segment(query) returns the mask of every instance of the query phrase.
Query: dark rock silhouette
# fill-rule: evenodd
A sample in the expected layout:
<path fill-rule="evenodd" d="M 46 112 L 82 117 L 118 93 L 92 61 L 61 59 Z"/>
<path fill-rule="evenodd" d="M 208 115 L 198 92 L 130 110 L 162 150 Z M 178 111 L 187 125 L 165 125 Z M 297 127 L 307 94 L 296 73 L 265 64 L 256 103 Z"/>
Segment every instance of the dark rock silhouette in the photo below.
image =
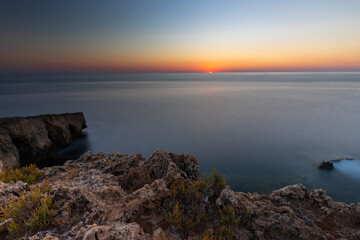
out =
<path fill-rule="evenodd" d="M 322 161 L 319 166 L 319 168 L 324 169 L 333 169 L 334 167 L 332 162 L 328 161 Z"/>
<path fill-rule="evenodd" d="M 38 163 L 53 158 L 56 154 L 56 150 L 62 147 L 68 146 L 72 142 L 73 138 L 81 134 L 83 129 L 86 128 L 86 121 L 83 113 L 67 113 L 63 114 L 52 114 L 29 117 L 20 117 L 0 118 L 0 171 L 10 166 L 17 166 L 32 163 Z"/>

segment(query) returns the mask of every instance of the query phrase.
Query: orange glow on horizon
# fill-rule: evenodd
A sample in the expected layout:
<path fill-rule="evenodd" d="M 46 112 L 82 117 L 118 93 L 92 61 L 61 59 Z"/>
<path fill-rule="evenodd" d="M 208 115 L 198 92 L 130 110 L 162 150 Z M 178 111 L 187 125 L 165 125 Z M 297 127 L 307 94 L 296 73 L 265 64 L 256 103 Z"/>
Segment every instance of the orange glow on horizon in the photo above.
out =
<path fill-rule="evenodd" d="M 28 7 L 9 1 L 9 10 L 4 10 L 4 29 L 0 33 L 0 72 L 188 72 L 260 71 L 292 71 L 339 70 L 360 71 L 360 17 L 359 13 L 360 1 L 335 1 L 330 4 L 297 1 L 285 4 L 281 1 L 256 3 L 243 1 L 216 1 L 206 4 L 164 1 L 160 3 L 143 3 L 149 7 L 140 10 L 134 1 L 128 1 L 105 4 L 101 2 L 87 5 L 64 3 L 60 5 L 69 10 L 65 16 L 58 14 L 58 3 L 49 3 L 50 9 L 43 7 L 41 3 L 35 3 Z M 96 8 L 102 9 L 103 18 L 97 13 Z"/>
<path fill-rule="evenodd" d="M 159 52 L 157 56 L 149 53 L 135 52 L 128 53 L 124 55 L 120 52 L 104 52 L 95 54 L 90 52 L 88 53 L 81 52 L 63 53 L 56 54 L 56 58 L 44 53 L 38 53 L 37 58 L 33 58 L 34 52 L 20 55 L 8 52 L 4 54 L 7 61 L 0 61 L 1 70 L 14 71 L 53 71 L 74 72 L 78 71 L 103 72 L 109 71 L 112 72 L 207 72 L 248 71 L 277 71 L 336 70 L 360 70 L 360 48 L 350 51 L 339 51 L 327 52 L 318 50 L 315 55 L 314 49 L 306 50 L 302 50 L 298 49 L 291 52 L 273 50 L 275 51 L 248 52 L 234 51 L 230 53 L 226 51 L 222 51 L 207 53 L 202 51 L 193 53 L 181 54 L 163 52 Z"/>
<path fill-rule="evenodd" d="M 93 46 L 55 47 L 44 50 L 41 46 L 33 46 L 29 48 L 25 46 L 18 46 L 14 49 L 3 49 L 0 59 L 0 71 L 22 71 L 39 72 L 43 71 L 74 72 L 79 71 L 104 72 L 207 72 L 246 71 L 274 71 L 339 70 L 360 70 L 360 42 L 346 36 L 341 36 L 342 44 L 334 40 L 325 41 L 315 40 L 300 41 L 289 37 L 288 41 L 276 39 L 265 42 L 255 42 L 224 39 L 225 43 L 213 42 L 192 41 L 188 40 L 177 44 L 163 44 L 159 45 L 146 43 L 135 47 L 131 45 L 117 45 L 116 41 L 110 42 L 106 45 Z"/>

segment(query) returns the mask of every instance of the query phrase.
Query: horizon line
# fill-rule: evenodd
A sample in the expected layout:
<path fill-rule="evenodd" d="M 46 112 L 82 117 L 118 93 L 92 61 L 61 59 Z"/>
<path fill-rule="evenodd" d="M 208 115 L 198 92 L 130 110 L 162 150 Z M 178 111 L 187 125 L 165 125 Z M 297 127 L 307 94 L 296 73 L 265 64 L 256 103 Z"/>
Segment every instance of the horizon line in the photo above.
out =
<path fill-rule="evenodd" d="M 356 73 L 360 72 L 360 68 L 353 69 L 303 69 L 281 70 L 237 70 L 215 71 L 121 71 L 111 70 L 105 71 L 107 70 L 91 71 L 92 70 L 84 71 L 78 70 L 72 71 L 7 71 L 0 71 L 0 75 L 6 75 L 27 74 L 117 74 L 124 73 L 122 74 L 139 73 L 144 73 L 142 74 L 151 73 L 209 73 L 213 73 L 211 74 L 218 73 L 314 73 L 318 72 L 327 73 Z"/>

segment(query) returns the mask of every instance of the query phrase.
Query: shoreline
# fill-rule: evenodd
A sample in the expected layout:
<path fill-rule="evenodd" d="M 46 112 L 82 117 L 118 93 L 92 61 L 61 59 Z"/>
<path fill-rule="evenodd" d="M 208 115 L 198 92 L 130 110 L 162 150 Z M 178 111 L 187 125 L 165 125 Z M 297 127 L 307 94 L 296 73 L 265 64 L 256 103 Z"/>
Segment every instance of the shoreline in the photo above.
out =
<path fill-rule="evenodd" d="M 360 234 L 360 202 L 356 205 L 333 201 L 322 189 L 316 189 L 309 191 L 301 184 L 290 185 L 267 194 L 234 192 L 226 183 L 222 175 L 215 172 L 200 180 L 199 163 L 195 157 L 188 154 L 176 154 L 157 149 L 148 160 L 140 154 L 127 155 L 118 152 L 93 154 L 89 151 L 76 160 L 69 160 L 62 166 L 47 167 L 40 170 L 43 174 L 33 185 L 21 182 L 0 183 L 0 202 L 2 206 L 10 204 L 8 200 L 17 201 L 18 196 L 29 194 L 30 189 L 48 184 L 49 192 L 39 194 L 41 198 L 47 196 L 56 203 L 49 212 L 48 226 L 35 230 L 30 229 L 18 239 L 43 239 L 92 239 L 96 236 L 100 239 L 188 239 L 212 239 L 210 237 L 228 236 L 223 239 L 294 239 L 316 239 L 324 237 L 331 239 L 339 238 L 354 239 Z"/>

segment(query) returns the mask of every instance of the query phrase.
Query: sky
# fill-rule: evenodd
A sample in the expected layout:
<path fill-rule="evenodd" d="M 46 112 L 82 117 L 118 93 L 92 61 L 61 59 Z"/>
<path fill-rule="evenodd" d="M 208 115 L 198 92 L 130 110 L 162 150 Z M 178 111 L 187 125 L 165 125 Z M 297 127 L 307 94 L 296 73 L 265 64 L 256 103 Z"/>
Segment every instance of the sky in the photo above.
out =
<path fill-rule="evenodd" d="M 253 0 L 249 1 L 235 0 L 129 0 L 125 1 L 119 0 L 1 0 L 0 5 L 0 72 L 169 72 L 274 71 L 360 71 L 360 0 Z"/>

